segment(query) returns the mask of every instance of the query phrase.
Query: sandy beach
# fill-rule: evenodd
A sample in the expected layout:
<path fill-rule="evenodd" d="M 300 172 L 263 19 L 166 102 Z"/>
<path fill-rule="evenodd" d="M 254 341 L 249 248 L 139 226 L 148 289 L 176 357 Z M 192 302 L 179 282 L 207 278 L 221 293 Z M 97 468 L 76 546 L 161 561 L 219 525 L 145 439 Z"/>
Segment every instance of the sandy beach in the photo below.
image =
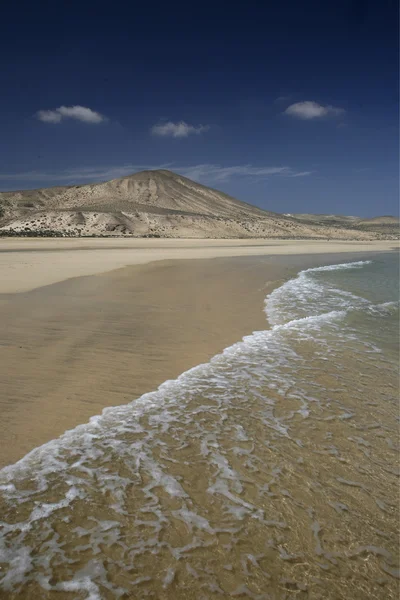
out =
<path fill-rule="evenodd" d="M 388 244 L 250 243 L 144 240 L 124 249 L 125 240 L 6 242 L 1 247 L 0 339 L 1 481 L 0 508 L 3 524 L 2 568 L 5 574 L 0 599 L 91 597 L 108 597 L 201 598 L 204 594 L 264 598 L 365 598 L 394 599 L 398 596 L 397 571 L 398 480 L 396 467 L 396 424 L 398 384 L 396 362 L 396 273 L 398 258 Z"/>
<path fill-rule="evenodd" d="M 308 254 L 317 255 L 321 254 L 389 251 L 399 246 L 397 241 L 364 241 L 360 242 L 348 241 L 320 241 L 236 239 L 232 240 L 170 239 L 92 239 L 46 239 L 33 238 L 29 239 L 0 239 L 0 293 L 20 292 L 62 281 L 69 278 L 102 273 L 125 266 L 143 264 L 160 260 L 209 258 L 243 256 L 266 256 Z"/>
<path fill-rule="evenodd" d="M 131 240 L 0 240 L 0 312 L 1 332 L 0 360 L 2 365 L 0 379 L 2 420 L 0 465 L 6 465 L 16 461 L 35 447 L 52 439 L 101 412 L 104 407 L 125 404 L 194 366 L 208 360 L 214 355 L 253 331 L 267 327 L 262 303 L 268 292 L 301 269 L 309 266 L 354 259 L 360 252 L 390 250 L 394 242 L 370 244 L 348 243 L 239 241 Z"/>
<path fill-rule="evenodd" d="M 43 3 L 4 3 L 1 41 L 5 59 L 2 71 L 0 165 L 0 600 L 400 600 L 400 237 L 399 190 L 398 4 L 391 2 L 285 3 L 187 9 L 172 5 L 68 6 L 60 13 Z"/>

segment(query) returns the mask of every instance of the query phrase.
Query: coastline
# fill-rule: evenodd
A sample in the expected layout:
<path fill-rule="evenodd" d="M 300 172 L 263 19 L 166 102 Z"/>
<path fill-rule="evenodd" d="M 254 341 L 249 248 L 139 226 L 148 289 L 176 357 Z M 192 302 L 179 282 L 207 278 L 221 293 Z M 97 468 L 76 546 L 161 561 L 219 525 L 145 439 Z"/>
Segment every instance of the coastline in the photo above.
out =
<path fill-rule="evenodd" d="M 0 239 L 0 293 L 23 292 L 72 278 L 103 273 L 127 266 L 143 264 L 161 260 L 203 259 L 210 258 L 244 256 L 271 256 L 304 254 L 319 255 L 334 253 L 377 252 L 394 250 L 400 248 L 398 242 L 393 240 L 374 242 L 343 241 L 250 239 L 102 239 L 46 239 L 35 238 L 31 239 Z"/>
<path fill-rule="evenodd" d="M 209 359 L 254 330 L 267 329 L 268 325 L 263 309 L 264 299 L 269 292 L 302 269 L 323 264 L 331 264 L 360 258 L 360 252 L 333 254 L 272 255 L 174 261 L 166 260 L 117 269 L 103 274 L 69 279 L 26 292 L 0 295 L 0 316 L 3 342 L 0 347 L 2 400 L 1 467 L 15 462 L 34 448 L 58 436 L 102 411 L 105 407 L 125 404 L 156 388 L 162 383 Z"/>
<path fill-rule="evenodd" d="M 217 585 L 222 596 L 242 595 L 243 588 L 257 598 L 267 589 L 280 598 L 282 589 L 308 591 L 312 596 L 336 598 L 346 589 L 348 597 L 396 598 L 397 535 L 396 404 L 396 358 L 390 351 L 397 310 L 396 289 L 386 288 L 396 272 L 398 255 L 370 254 L 320 256 L 251 257 L 205 261 L 167 261 L 64 282 L 12 297 L 15 303 L 28 295 L 26 324 L 36 314 L 43 327 L 36 330 L 38 345 L 28 364 L 48 348 L 40 375 L 51 387 L 46 404 L 31 395 L 19 404 L 25 432 L 38 434 L 38 426 L 54 417 L 82 419 L 82 411 L 103 399 L 110 407 L 26 454 L 20 461 L 1 470 L 6 577 L 1 590 L 19 598 L 48 596 L 56 598 L 96 590 L 96 595 L 147 595 L 166 598 L 200 597 L 205 587 Z M 262 328 L 225 348 L 220 354 L 124 405 L 110 406 L 110 395 L 129 383 L 129 396 L 140 372 L 153 388 L 159 367 L 174 369 L 176 360 L 186 360 L 223 342 L 223 337 L 261 313 L 259 299 L 277 285 L 265 308 L 274 327 L 269 331 L 263 319 Z M 389 344 L 376 352 L 384 330 Z M 58 402 L 51 401 L 51 389 L 60 391 Z M 288 281 L 272 279 L 265 285 L 267 273 Z M 87 391 L 77 395 L 76 383 Z M 61 324 L 50 316 L 62 316 Z M 29 312 L 34 297 L 38 304 Z"/>

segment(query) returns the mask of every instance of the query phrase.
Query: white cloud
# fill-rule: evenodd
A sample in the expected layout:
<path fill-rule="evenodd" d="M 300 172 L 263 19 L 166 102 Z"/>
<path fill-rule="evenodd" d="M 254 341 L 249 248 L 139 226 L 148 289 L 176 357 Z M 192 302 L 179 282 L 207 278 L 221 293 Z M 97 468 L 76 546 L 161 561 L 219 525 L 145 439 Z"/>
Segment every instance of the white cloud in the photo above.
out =
<path fill-rule="evenodd" d="M 305 101 L 292 104 L 283 112 L 285 114 L 305 120 L 309 120 L 318 118 L 339 116 L 345 113 L 344 109 L 328 105 L 321 105 L 313 101 Z"/>
<path fill-rule="evenodd" d="M 59 184 L 72 185 L 84 182 L 96 182 L 105 181 L 126 176 L 141 170 L 159 168 L 168 168 L 163 167 L 124 165 L 119 166 L 86 167 L 71 169 L 67 169 L 60 171 L 31 171 L 16 173 L 0 173 L 0 181 L 17 181 L 42 182 L 54 185 Z"/>
<path fill-rule="evenodd" d="M 192 134 L 198 135 L 205 132 L 209 129 L 209 125 L 204 125 L 194 126 L 182 121 L 175 123 L 168 121 L 168 122 L 156 125 L 151 128 L 151 134 L 159 136 L 180 138 L 187 137 Z"/>
<path fill-rule="evenodd" d="M 203 180 L 226 181 L 234 177 L 265 177 L 277 175 L 292 177 L 296 172 L 288 166 L 270 167 L 254 167 L 250 165 L 242 165 L 223 167 L 219 165 L 207 164 L 179 168 L 179 172 L 187 177 L 198 180 Z"/>
<path fill-rule="evenodd" d="M 55 185 L 72 185 L 83 183 L 106 181 L 126 176 L 142 170 L 167 169 L 199 182 L 213 185 L 239 177 L 256 178 L 281 177 L 291 178 L 296 177 L 303 177 L 311 175 L 313 171 L 297 171 L 287 166 L 269 166 L 255 167 L 251 165 L 222 166 L 213 164 L 204 164 L 188 166 L 182 166 L 170 164 L 152 165 L 140 165 L 126 164 L 117 166 L 92 167 L 78 168 L 55 172 L 43 171 L 34 171 L 18 173 L 0 173 L 0 181 L 16 183 L 12 186 L 15 190 L 15 184 L 20 190 L 21 187 Z M 6 185 L 2 185 L 3 190 Z"/>
<path fill-rule="evenodd" d="M 65 119 L 73 119 L 84 122 L 94 124 L 100 123 L 106 120 L 106 117 L 99 113 L 89 108 L 77 105 L 75 106 L 61 106 L 53 110 L 41 110 L 36 113 L 38 119 L 44 122 L 56 124 Z"/>
<path fill-rule="evenodd" d="M 301 177 L 308 176 L 313 174 L 313 171 L 304 171 L 300 172 L 295 172 L 290 175 L 292 177 Z"/>
<path fill-rule="evenodd" d="M 42 121 L 44 122 L 53 123 L 58 123 L 62 120 L 62 115 L 55 110 L 56 111 L 46 110 L 41 110 L 36 113 L 37 118 Z"/>

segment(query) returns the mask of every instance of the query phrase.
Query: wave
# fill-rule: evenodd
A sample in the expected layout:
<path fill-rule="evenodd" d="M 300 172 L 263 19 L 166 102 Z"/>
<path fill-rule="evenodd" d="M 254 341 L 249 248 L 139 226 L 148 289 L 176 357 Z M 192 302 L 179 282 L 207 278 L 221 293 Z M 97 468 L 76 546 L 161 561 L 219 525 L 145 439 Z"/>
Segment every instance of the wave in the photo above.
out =
<path fill-rule="evenodd" d="M 79 503 L 91 503 L 91 518 L 97 525 L 93 528 L 77 526 L 69 532 L 78 548 L 90 550 L 113 541 L 123 544 L 121 519 L 138 519 L 139 527 L 143 525 L 140 515 L 150 514 L 155 534 L 134 543 L 134 556 L 149 552 L 153 554 L 166 547 L 178 561 L 189 549 L 208 545 L 199 539 L 199 530 L 210 536 L 235 534 L 246 515 L 265 524 L 285 528 L 280 522 L 268 520 L 258 504 L 243 494 L 253 468 L 256 473 L 262 460 L 235 442 L 244 440 L 251 445 L 246 423 L 248 414 L 266 433 L 264 446 L 269 448 L 281 438 L 300 448 L 304 442 L 292 437 L 291 420 L 299 416 L 307 420 L 312 405 L 322 406 L 322 401 L 303 388 L 298 373 L 308 370 L 308 357 L 301 354 L 303 339 L 310 339 L 316 356 L 324 360 L 333 355 L 326 336 L 351 343 L 355 333 L 342 327 L 342 321 L 350 309 L 372 305 L 368 301 L 314 280 L 312 274 L 322 270 L 357 268 L 370 261 L 358 262 L 306 270 L 271 293 L 266 301 L 266 311 L 272 327 L 268 330 L 253 332 L 206 363 L 189 370 L 175 380 L 164 382 L 156 391 L 145 394 L 127 405 L 106 408 L 87 423 L 66 432 L 60 437 L 35 449 L 15 464 L 0 470 L 0 492 L 7 507 L 0 543 L 1 562 L 8 563 L 8 571 L 0 585 L 0 589 L 11 591 L 34 579 L 43 589 L 61 591 L 89 591 L 88 586 L 96 587 L 95 581 L 110 585 L 104 572 L 97 570 L 75 573 L 69 581 L 52 585 L 50 562 L 57 558 L 67 564 L 65 544 L 53 522 L 66 519 L 65 524 L 75 521 L 72 507 Z M 174 455 L 194 443 L 198 444 L 200 457 L 207 476 L 204 484 L 209 498 L 218 497 L 222 503 L 223 524 L 218 529 L 210 523 L 203 505 L 185 489 L 182 478 L 166 468 L 168 461 L 180 464 Z M 162 494 L 180 504 L 172 513 L 174 518 L 184 522 L 189 532 L 196 531 L 187 547 L 180 548 L 158 539 L 157 534 L 170 517 L 162 508 Z M 242 456 L 246 463 L 242 473 L 228 460 L 218 441 L 223 434 L 231 436 L 231 450 L 238 461 Z M 298 407 L 281 416 L 273 408 L 284 399 L 297 402 Z M 128 507 L 132 501 L 132 485 L 140 498 L 137 518 Z M 31 553 L 30 538 L 36 535 L 42 540 L 41 552 Z M 99 498 L 106 502 L 107 509 L 114 517 L 105 519 Z M 260 498 L 266 496 L 265 485 L 254 484 Z M 129 570 L 131 558 L 126 565 L 120 558 L 119 567 Z M 84 547 L 81 537 L 91 539 Z"/>
<path fill-rule="evenodd" d="M 78 439 L 88 445 L 102 428 L 107 429 L 123 422 L 126 417 L 141 416 L 146 411 L 163 404 L 171 393 L 176 393 L 180 387 L 186 389 L 201 377 L 206 379 L 212 375 L 213 368 L 233 359 L 251 357 L 261 349 L 265 350 L 270 344 L 271 350 L 276 350 L 276 342 L 274 338 L 284 331 L 292 330 L 306 333 L 307 329 L 312 333 L 320 329 L 322 325 L 330 323 L 332 325 L 344 317 L 352 305 L 345 304 L 344 309 L 337 309 L 337 298 L 335 298 L 336 309 L 316 314 L 302 316 L 283 322 L 274 324 L 273 314 L 276 309 L 276 301 L 291 295 L 294 288 L 300 303 L 303 295 L 311 290 L 326 291 L 323 286 L 307 279 L 307 274 L 315 272 L 355 268 L 370 264 L 372 261 L 359 261 L 355 262 L 312 268 L 300 272 L 295 279 L 290 280 L 272 292 L 266 299 L 265 311 L 272 326 L 270 330 L 253 332 L 211 359 L 209 363 L 199 365 L 185 372 L 175 380 L 165 381 L 156 391 L 147 393 L 125 405 L 105 408 L 100 415 L 93 416 L 88 422 L 66 432 L 60 437 L 34 449 L 19 461 L 0 470 L 0 490 L 12 496 L 15 489 L 11 481 L 19 473 L 25 473 L 33 463 L 39 464 L 43 460 L 49 463 L 50 471 L 64 468 L 66 464 L 57 458 L 57 447 L 74 445 Z M 396 303 L 390 302 L 375 306 L 366 300 L 335 288 L 335 293 L 365 302 L 370 310 L 383 311 L 391 310 Z M 20 492 L 22 496 L 29 495 L 29 492 Z"/>
<path fill-rule="evenodd" d="M 315 274 L 361 268 L 371 263 L 371 261 L 358 261 L 347 263 L 311 268 L 299 272 L 297 277 L 288 281 L 267 296 L 264 309 L 271 326 L 292 321 L 299 318 L 326 313 L 337 310 L 341 311 L 359 307 L 365 307 L 371 304 L 368 300 L 345 290 L 337 288 L 328 281 L 314 277 Z"/>
<path fill-rule="evenodd" d="M 400 301 L 389 301 L 384 303 L 376 304 L 372 304 L 368 306 L 368 310 L 371 314 L 381 316 L 387 316 L 394 315 L 399 309 Z"/>
<path fill-rule="evenodd" d="M 358 261 L 346 263 L 342 263 L 334 265 L 328 265 L 319 267 L 315 267 L 307 269 L 301 272 L 302 273 L 318 272 L 329 271 L 344 270 L 364 267 L 365 265 L 372 264 L 372 261 L 369 260 L 365 261 Z"/>

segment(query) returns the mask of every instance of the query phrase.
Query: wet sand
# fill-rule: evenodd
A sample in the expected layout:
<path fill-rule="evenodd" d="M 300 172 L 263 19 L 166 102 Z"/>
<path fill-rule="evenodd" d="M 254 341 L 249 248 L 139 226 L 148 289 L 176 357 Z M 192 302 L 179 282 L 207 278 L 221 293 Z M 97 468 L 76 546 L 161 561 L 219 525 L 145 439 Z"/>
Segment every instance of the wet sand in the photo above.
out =
<path fill-rule="evenodd" d="M 286 240 L 244 239 L 225 240 L 199 239 L 78 239 L 0 239 L 0 293 L 5 293 L 26 291 L 74 277 L 103 273 L 111 270 L 130 265 L 144 264 L 159 260 L 212 258 L 233 256 L 280 255 L 343 253 L 389 251 L 394 248 L 398 248 L 398 242 L 394 241 L 361 242 L 355 241 Z"/>
<path fill-rule="evenodd" d="M 1 343 L 0 348 L 1 428 L 0 465 L 12 464 L 35 447 L 52 439 L 101 412 L 103 408 L 127 403 L 192 367 L 208 360 L 214 355 L 253 331 L 268 328 L 262 305 L 268 292 L 301 269 L 318 264 L 333 263 L 360 257 L 358 253 L 339 254 L 287 256 L 266 256 L 184 261 L 162 261 L 118 269 L 103 274 L 73 278 L 24 292 L 0 294 Z M 46 252 L 40 252 L 42 273 L 46 278 Z M 75 252 L 78 258 L 85 253 Z"/>
<path fill-rule="evenodd" d="M 278 255 L 154 262 L 71 279 L 20 293 L 0 294 L 1 347 L 1 452 L 3 464 L 12 463 L 25 453 L 113 405 L 124 405 L 37 450 L 18 464 L 2 470 L 0 508 L 3 523 L 0 597 L 8 600 L 137 597 L 162 598 L 247 597 L 259 599 L 360 600 L 368 598 L 397 599 L 398 493 L 396 462 L 397 371 L 387 355 L 375 351 L 344 328 L 336 335 L 334 327 L 318 339 L 318 326 L 310 339 L 301 327 L 254 334 L 245 351 L 235 349 L 126 407 L 128 402 L 207 359 L 254 330 L 269 328 L 262 309 L 266 294 L 302 268 L 372 258 L 377 253 L 347 253 Z"/>
<path fill-rule="evenodd" d="M 14 462 L 35 447 L 86 421 L 107 406 L 125 404 L 190 368 L 209 359 L 213 355 L 254 329 L 264 327 L 263 299 L 268 291 L 267 282 L 281 277 L 281 267 L 264 268 L 262 264 L 237 264 L 228 259 L 222 262 L 208 261 L 166 261 L 121 269 L 102 275 L 76 278 L 20 294 L 4 294 L 0 296 L 1 345 L 0 350 L 2 400 L 1 465 Z"/>

